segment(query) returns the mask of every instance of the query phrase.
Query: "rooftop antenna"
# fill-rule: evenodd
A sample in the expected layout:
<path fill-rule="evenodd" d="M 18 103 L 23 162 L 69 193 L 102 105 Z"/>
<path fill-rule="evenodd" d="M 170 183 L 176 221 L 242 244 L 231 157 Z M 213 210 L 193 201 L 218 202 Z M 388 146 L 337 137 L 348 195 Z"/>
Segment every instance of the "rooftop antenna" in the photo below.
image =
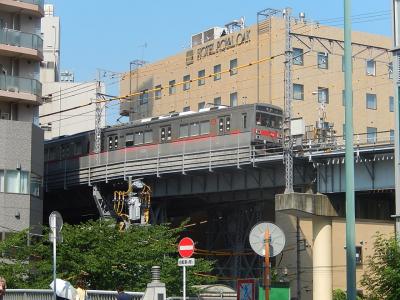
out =
<path fill-rule="evenodd" d="M 238 20 L 234 20 L 224 25 L 227 30 L 227 34 L 233 33 L 233 32 L 241 30 L 245 28 L 245 17 L 243 16 Z"/>

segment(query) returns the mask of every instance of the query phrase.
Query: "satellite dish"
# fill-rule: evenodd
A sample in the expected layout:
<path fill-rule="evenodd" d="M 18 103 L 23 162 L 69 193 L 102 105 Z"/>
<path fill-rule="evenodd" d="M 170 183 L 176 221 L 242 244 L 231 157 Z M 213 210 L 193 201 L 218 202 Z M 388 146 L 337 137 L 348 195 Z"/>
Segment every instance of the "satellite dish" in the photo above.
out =
<path fill-rule="evenodd" d="M 285 245 L 285 236 L 282 230 L 276 225 L 272 223 L 264 222 L 260 222 L 251 229 L 249 237 L 249 241 L 250 245 L 254 252 L 261 256 L 265 256 L 265 243 L 266 245 L 265 237 L 265 233 L 268 228 L 270 237 L 270 257 L 274 257 L 278 255 L 283 249 Z"/>

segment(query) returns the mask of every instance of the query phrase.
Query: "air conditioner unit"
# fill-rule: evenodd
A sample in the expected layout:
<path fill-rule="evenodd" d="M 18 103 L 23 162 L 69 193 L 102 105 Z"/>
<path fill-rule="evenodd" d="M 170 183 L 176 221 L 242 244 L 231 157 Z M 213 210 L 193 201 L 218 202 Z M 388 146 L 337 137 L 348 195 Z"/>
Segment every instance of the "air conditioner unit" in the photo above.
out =
<path fill-rule="evenodd" d="M 203 43 L 203 33 L 197 33 L 199 34 L 192 35 L 192 41 L 191 46 L 193 47 L 199 45 Z"/>
<path fill-rule="evenodd" d="M 221 37 L 222 34 L 224 30 L 224 28 L 218 27 L 214 27 L 210 29 L 203 32 L 203 42 L 205 43 L 207 42 L 218 38 Z"/>

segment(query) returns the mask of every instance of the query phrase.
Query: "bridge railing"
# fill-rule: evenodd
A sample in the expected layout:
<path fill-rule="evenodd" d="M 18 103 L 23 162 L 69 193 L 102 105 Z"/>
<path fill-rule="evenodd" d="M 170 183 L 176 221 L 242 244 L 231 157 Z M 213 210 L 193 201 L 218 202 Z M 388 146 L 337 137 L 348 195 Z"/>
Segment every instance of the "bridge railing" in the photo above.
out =
<path fill-rule="evenodd" d="M 226 136 L 202 138 L 196 139 L 189 142 L 184 141 L 178 142 L 147 145 L 110 151 L 57 161 L 45 162 L 45 188 L 48 190 L 82 184 L 90 184 L 95 182 L 112 180 L 118 178 L 124 178 L 128 175 L 140 177 L 144 176 L 177 173 L 185 174 L 185 172 L 203 169 L 211 169 L 232 166 L 239 166 L 251 163 L 251 133 L 246 133 Z"/>
<path fill-rule="evenodd" d="M 378 145 L 389 145 L 394 143 L 394 131 L 379 131 L 381 132 L 360 133 L 354 134 L 353 143 L 355 148 L 360 147 L 372 147 Z M 332 150 L 339 150 L 344 148 L 346 139 L 344 135 L 338 136 L 330 136 L 322 138 L 310 139 L 306 139 L 302 141 L 302 149 L 306 150 L 307 148 L 315 150 L 331 149 Z"/>
<path fill-rule="evenodd" d="M 44 289 L 8 289 L 4 299 L 5 300 L 53 300 L 53 291 Z M 117 292 L 113 291 L 97 290 L 88 290 L 88 295 L 91 300 L 115 300 L 116 298 Z M 125 292 L 133 296 L 132 300 L 141 300 L 144 294 L 145 293 L 139 292 Z"/>

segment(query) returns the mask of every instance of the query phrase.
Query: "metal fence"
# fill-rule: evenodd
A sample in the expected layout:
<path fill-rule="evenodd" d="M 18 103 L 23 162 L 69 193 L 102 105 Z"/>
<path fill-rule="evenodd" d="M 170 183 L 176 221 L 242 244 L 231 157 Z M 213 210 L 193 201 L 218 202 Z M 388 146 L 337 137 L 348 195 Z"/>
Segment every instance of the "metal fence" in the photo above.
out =
<path fill-rule="evenodd" d="M 53 300 L 53 294 L 52 290 L 28 289 L 8 289 L 6 294 L 3 300 Z M 91 300 L 115 300 L 116 298 L 117 292 L 113 291 L 93 290 L 88 290 L 88 295 Z M 133 296 L 133 300 L 139 300 L 143 297 L 144 293 L 140 292 L 125 292 Z"/>

